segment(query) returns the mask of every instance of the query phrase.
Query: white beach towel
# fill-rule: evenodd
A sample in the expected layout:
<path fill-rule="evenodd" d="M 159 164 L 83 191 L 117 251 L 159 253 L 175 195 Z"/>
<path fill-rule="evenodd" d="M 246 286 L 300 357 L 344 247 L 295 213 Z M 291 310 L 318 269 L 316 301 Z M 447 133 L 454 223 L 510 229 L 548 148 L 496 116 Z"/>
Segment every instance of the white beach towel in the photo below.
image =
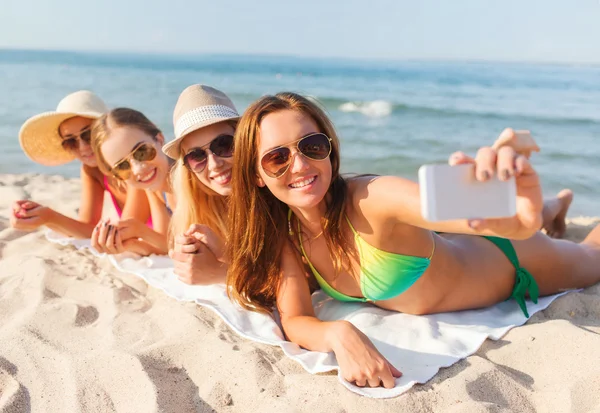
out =
<path fill-rule="evenodd" d="M 376 388 L 361 388 L 347 382 L 338 374 L 339 381 L 351 391 L 368 397 L 379 398 L 396 397 L 407 391 L 416 383 L 426 383 L 443 367 L 447 367 L 476 352 L 487 337 L 497 341 L 513 327 L 524 324 L 527 320 L 513 299 L 485 309 L 424 316 L 415 316 L 384 310 L 368 304 L 339 302 L 318 291 L 312 297 L 317 317 L 323 320 L 348 320 L 367 335 L 383 355 L 404 374 L 397 381 L 394 389 Z M 299 363 L 310 373 L 315 374 L 340 369 L 333 354 L 308 351 L 286 340 L 278 323 L 270 316 L 243 310 L 227 298 L 224 285 L 202 286 L 190 286 L 179 281 L 172 271 L 173 267 L 170 258 L 163 256 L 136 258 L 123 254 L 119 256 L 106 256 L 118 270 L 134 274 L 142 278 L 150 285 L 160 289 L 173 298 L 184 301 L 193 301 L 216 312 L 232 329 L 245 338 L 263 343 L 280 346 L 286 355 Z M 73 245 L 80 249 L 88 248 L 94 255 L 103 256 L 91 248 L 89 240 L 75 240 L 50 231 L 45 235 L 49 241 L 63 245 Z M 532 315 L 548 307 L 550 303 L 562 294 L 540 298 L 537 304 L 527 301 L 528 312 Z"/>

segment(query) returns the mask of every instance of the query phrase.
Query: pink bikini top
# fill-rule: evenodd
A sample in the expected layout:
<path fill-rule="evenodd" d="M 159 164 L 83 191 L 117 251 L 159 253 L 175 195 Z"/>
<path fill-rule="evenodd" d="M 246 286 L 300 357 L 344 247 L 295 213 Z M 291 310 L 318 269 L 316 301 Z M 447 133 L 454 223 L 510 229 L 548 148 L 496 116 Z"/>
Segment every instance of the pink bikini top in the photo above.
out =
<path fill-rule="evenodd" d="M 122 214 L 122 210 L 119 206 L 115 196 L 114 195 L 110 190 L 108 183 L 107 175 L 103 177 L 104 184 L 104 188 L 110 195 L 114 206 L 116 211 L 117 211 L 119 218 L 120 218 Z M 146 223 L 146 224 L 149 228 L 153 228 L 152 218 L 151 215 Z"/>

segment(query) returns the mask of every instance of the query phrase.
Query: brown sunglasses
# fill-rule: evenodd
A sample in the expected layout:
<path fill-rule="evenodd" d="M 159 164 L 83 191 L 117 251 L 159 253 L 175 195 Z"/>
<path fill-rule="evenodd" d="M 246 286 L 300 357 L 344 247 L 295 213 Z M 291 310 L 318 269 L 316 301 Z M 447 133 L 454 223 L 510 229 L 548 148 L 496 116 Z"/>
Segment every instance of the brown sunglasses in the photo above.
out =
<path fill-rule="evenodd" d="M 118 178 L 122 180 L 127 180 L 131 173 L 131 164 L 130 159 L 134 159 L 138 162 L 144 162 L 153 160 L 156 157 L 157 153 L 155 146 L 151 143 L 143 142 L 136 146 L 128 155 L 111 167 L 111 172 Z"/>
<path fill-rule="evenodd" d="M 67 135 L 68 137 L 62 140 L 61 144 L 64 149 L 68 151 L 75 151 L 79 149 L 79 141 L 80 139 L 89 145 L 91 141 L 91 128 L 88 128 L 81 131 L 76 135 Z"/>
<path fill-rule="evenodd" d="M 286 145 L 274 148 L 263 155 L 261 159 L 261 164 L 262 168 L 267 175 L 273 178 L 278 178 L 284 175 L 288 170 L 292 162 L 293 156 L 292 151 L 290 147 L 296 146 L 299 153 L 309 159 L 317 161 L 325 160 L 330 155 L 332 150 L 331 139 L 326 135 L 322 133 L 312 133 Z"/>

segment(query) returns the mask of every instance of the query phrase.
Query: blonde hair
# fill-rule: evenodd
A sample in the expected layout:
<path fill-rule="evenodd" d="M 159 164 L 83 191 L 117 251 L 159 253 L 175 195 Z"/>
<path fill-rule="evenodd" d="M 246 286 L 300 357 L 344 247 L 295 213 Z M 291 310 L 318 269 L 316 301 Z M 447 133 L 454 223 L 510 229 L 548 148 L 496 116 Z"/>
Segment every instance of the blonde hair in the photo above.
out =
<path fill-rule="evenodd" d="M 172 241 L 174 236 L 183 233 L 193 224 L 202 224 L 207 226 L 223 239 L 227 239 L 228 231 L 227 219 L 228 203 L 228 198 L 217 193 L 203 184 L 183 163 L 183 153 L 180 153 L 179 159 L 173 168 L 171 177 L 172 187 L 177 203 L 172 215 L 168 238 Z M 237 120 L 225 121 L 235 130 L 237 126 Z"/>
<path fill-rule="evenodd" d="M 232 175 L 232 194 L 229 209 L 230 234 L 228 240 L 228 254 L 230 261 L 227 279 L 228 294 L 244 308 L 256 311 L 270 312 L 275 303 L 282 276 L 280 265 L 284 246 L 289 242 L 287 214 L 289 207 L 274 196 L 267 187 L 257 186 L 258 168 L 258 148 L 261 122 L 267 115 L 284 110 L 297 111 L 311 118 L 317 124 L 319 132 L 326 134 L 331 139 L 332 149 L 329 159 L 332 169 L 331 183 L 325 198 L 327 203 L 326 214 L 322 219 L 323 233 L 337 273 L 343 268 L 349 268 L 354 247 L 344 234 L 344 213 L 346 206 L 347 183 L 340 175 L 340 154 L 339 141 L 333 125 L 323 110 L 314 102 L 298 94 L 288 92 L 260 98 L 247 109 L 241 119 L 236 132 L 234 156 L 235 162 Z M 297 220 L 291 224 L 296 228 Z"/>
<path fill-rule="evenodd" d="M 161 132 L 159 128 L 153 123 L 142 113 L 136 110 L 128 108 L 116 108 L 102 116 L 95 121 L 92 128 L 92 138 L 91 143 L 92 149 L 97 159 L 98 167 L 104 175 L 114 175 L 112 172 L 112 165 L 108 164 L 103 155 L 101 149 L 102 144 L 109 138 L 111 130 L 118 127 L 128 126 L 136 128 L 152 136 L 155 141 Z"/>

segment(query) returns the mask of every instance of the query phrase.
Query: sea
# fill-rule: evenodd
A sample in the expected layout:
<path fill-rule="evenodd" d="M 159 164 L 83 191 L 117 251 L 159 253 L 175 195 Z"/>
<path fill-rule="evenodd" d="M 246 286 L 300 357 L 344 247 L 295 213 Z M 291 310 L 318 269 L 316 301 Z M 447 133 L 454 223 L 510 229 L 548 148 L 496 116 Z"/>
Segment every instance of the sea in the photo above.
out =
<path fill-rule="evenodd" d="M 173 136 L 172 113 L 179 94 L 185 87 L 195 83 L 207 84 L 228 93 L 240 112 L 261 95 L 292 91 L 316 98 L 323 104 L 334 122 L 341 140 L 343 172 L 390 174 L 416 179 L 419 165 L 431 163 L 445 163 L 452 152 L 459 150 L 474 154 L 479 147 L 491 144 L 505 127 L 530 130 L 542 150 L 531 158 L 542 179 L 544 195 L 551 196 L 563 188 L 571 188 L 576 196 L 569 215 L 600 216 L 600 66 L 488 62 L 380 61 L 243 55 L 174 55 L 18 50 L 0 50 L 0 174 L 37 173 L 78 176 L 77 162 L 58 167 L 44 167 L 29 160 L 19 148 L 18 133 L 23 122 L 32 115 L 54 109 L 62 97 L 76 90 L 89 89 L 102 97 L 110 107 L 131 107 L 142 111 L 162 129 L 167 139 Z"/>

